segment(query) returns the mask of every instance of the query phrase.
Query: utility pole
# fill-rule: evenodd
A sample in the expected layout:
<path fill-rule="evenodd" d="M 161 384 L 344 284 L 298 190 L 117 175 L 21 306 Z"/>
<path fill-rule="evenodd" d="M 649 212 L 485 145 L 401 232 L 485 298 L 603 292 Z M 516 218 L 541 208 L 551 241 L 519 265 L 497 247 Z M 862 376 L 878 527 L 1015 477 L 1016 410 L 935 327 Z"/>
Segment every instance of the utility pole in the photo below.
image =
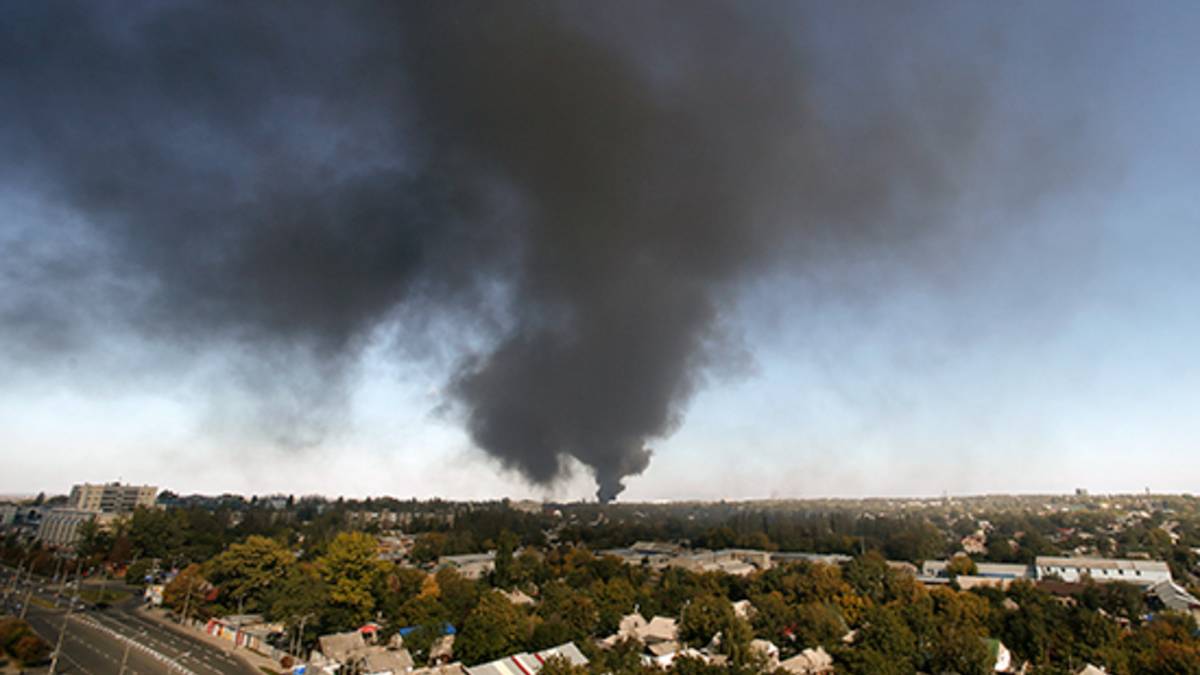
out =
<path fill-rule="evenodd" d="M 49 675 L 56 675 L 57 671 L 57 665 L 62 648 L 67 624 L 73 610 L 74 602 L 68 608 L 67 612 L 63 619 L 57 639 L 55 648 L 49 670 Z"/>
<path fill-rule="evenodd" d="M 23 559 L 19 564 L 15 573 L 12 577 L 5 594 L 5 602 L 11 594 L 16 591 L 17 585 L 23 570 L 24 564 Z"/>
<path fill-rule="evenodd" d="M 55 608 L 57 609 L 62 593 L 62 590 L 71 574 L 69 571 L 63 578 L 61 583 L 56 586 L 55 595 Z M 78 570 L 80 562 L 77 558 L 75 566 L 76 572 Z"/>
<path fill-rule="evenodd" d="M 76 578 L 75 593 L 70 603 L 66 614 L 61 625 L 49 671 L 49 675 L 56 675 L 58 662 L 61 652 L 67 625 L 72 614 L 78 598 L 81 569 L 81 565 L 76 565 Z"/>
<path fill-rule="evenodd" d="M 20 616 L 20 620 L 24 621 L 26 617 L 32 593 L 33 587 L 31 583 L 26 593 L 24 601 L 22 605 Z"/>
<path fill-rule="evenodd" d="M 301 618 L 297 636 L 297 640 L 295 650 L 296 654 L 296 658 L 301 658 L 303 650 L 303 638 L 305 625 L 309 615 L 305 614 Z"/>
<path fill-rule="evenodd" d="M 192 593 L 193 583 L 193 579 L 188 579 L 187 586 L 187 592 L 185 596 L 185 601 L 180 621 L 181 625 L 187 618 L 187 614 L 190 602 L 190 598 Z"/>

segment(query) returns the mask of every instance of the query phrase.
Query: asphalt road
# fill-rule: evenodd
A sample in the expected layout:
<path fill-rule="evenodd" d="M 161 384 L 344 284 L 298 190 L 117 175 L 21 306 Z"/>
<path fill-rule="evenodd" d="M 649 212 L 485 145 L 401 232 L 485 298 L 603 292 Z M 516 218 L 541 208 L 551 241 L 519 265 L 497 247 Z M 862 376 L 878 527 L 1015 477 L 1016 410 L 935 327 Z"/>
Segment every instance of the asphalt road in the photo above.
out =
<path fill-rule="evenodd" d="M 126 644 L 80 620 L 72 620 L 68 623 L 56 673 L 76 675 L 119 675 L 122 661 L 125 656 Z M 27 619 L 32 627 L 53 647 L 64 619 L 64 613 L 34 608 L 30 611 Z M 137 648 L 129 648 L 126 675 L 153 675 L 169 672 L 168 666 Z"/>
<path fill-rule="evenodd" d="M 128 651 L 126 674 L 151 675 L 174 673 L 178 675 L 262 675 L 257 670 L 202 640 L 182 634 L 135 613 L 139 601 L 130 600 L 118 606 L 102 609 L 85 606 L 72 614 L 67 625 L 58 672 L 88 675 L 119 675 L 127 644 L 134 643 Z M 31 601 L 26 618 L 34 629 L 53 647 L 66 614 L 64 601 L 62 609 L 52 609 Z M 48 604 L 54 601 L 54 589 L 44 580 L 33 579 L 33 596 Z M 10 598 L 9 609 L 15 614 L 20 612 L 20 605 L 31 586 L 23 583 Z"/>

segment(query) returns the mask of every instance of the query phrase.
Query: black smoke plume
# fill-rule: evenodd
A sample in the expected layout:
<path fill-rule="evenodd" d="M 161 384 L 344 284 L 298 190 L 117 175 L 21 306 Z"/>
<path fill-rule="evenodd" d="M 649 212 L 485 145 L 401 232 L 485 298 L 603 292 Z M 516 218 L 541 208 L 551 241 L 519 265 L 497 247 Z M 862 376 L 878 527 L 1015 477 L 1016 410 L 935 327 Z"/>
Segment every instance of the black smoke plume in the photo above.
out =
<path fill-rule="evenodd" d="M 426 3 L 16 3 L 5 8 L 0 30 L 0 139 L 6 183 L 78 216 L 82 230 L 22 229 L 0 256 L 7 295 L 0 302 L 6 352 L 25 356 L 87 343 L 98 321 L 129 326 L 142 336 L 205 350 L 305 354 L 295 367 L 343 371 L 377 331 L 403 321 L 408 335 L 439 316 L 484 333 L 488 348 L 461 356 L 446 389 L 478 447 L 535 483 L 552 484 L 576 458 L 595 473 L 601 499 L 611 499 L 650 462 L 649 444 L 672 433 L 707 372 L 727 359 L 739 333 L 725 318 L 740 285 L 775 270 L 840 265 L 853 259 L 913 257 L 942 230 L 961 182 L 987 146 L 987 73 L 954 57 L 923 60 L 920 44 L 888 43 L 886 12 L 736 2 L 438 2 Z M 891 48 L 904 50 L 910 62 L 898 71 Z"/>

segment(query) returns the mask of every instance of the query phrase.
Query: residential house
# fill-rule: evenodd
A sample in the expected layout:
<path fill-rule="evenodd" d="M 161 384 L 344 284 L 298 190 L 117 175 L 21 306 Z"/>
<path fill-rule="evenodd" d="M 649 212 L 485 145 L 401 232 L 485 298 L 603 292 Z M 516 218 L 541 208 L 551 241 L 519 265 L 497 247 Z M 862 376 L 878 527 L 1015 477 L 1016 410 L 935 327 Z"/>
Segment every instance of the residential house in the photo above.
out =
<path fill-rule="evenodd" d="M 532 606 L 537 602 L 530 596 L 519 589 L 513 589 L 515 590 L 503 592 L 502 593 L 512 604 L 520 606 Z"/>
<path fill-rule="evenodd" d="M 683 650 L 683 646 L 678 639 L 678 627 L 675 618 L 656 616 L 648 622 L 637 612 L 621 618 L 617 633 L 599 642 L 600 646 L 609 648 L 624 640 L 630 639 L 640 641 L 645 647 L 644 659 L 649 663 L 666 668 Z"/>
<path fill-rule="evenodd" d="M 768 670 L 773 670 L 778 666 L 779 662 L 780 650 L 775 644 L 767 640 L 761 639 L 753 639 L 750 644 L 750 650 L 751 654 L 758 656 L 766 666 Z"/>
<path fill-rule="evenodd" d="M 243 647 L 264 655 L 270 655 L 273 651 L 267 640 L 270 635 L 284 632 L 284 624 L 273 622 L 265 622 L 262 615 L 250 614 L 248 615 L 233 615 L 207 620 L 204 630 L 208 634 L 231 642 L 237 647 Z"/>
<path fill-rule="evenodd" d="M 341 672 L 343 668 L 367 675 L 400 675 L 411 670 L 414 664 L 410 653 L 405 649 L 389 649 L 385 647 L 367 644 L 360 630 L 343 633 L 326 635 L 318 637 L 319 653 L 314 652 L 310 660 L 314 666 L 328 673 Z"/>
<path fill-rule="evenodd" d="M 1166 609 L 1192 615 L 1200 623 L 1200 600 L 1193 596 L 1184 588 L 1169 580 L 1160 582 L 1151 587 L 1148 594 L 1152 604 Z"/>
<path fill-rule="evenodd" d="M 540 671 L 544 663 L 552 657 L 559 657 L 564 658 L 573 665 L 585 665 L 589 662 L 573 643 L 569 642 L 562 645 L 531 654 L 526 652 L 513 655 L 488 663 L 465 668 L 467 675 L 531 675 Z"/>
<path fill-rule="evenodd" d="M 823 675 L 834 672 L 833 658 L 821 646 L 815 649 L 809 648 L 804 650 L 798 655 L 779 663 L 778 667 L 794 675 Z"/>
<path fill-rule="evenodd" d="M 363 675 L 404 675 L 412 670 L 414 663 L 410 653 L 403 649 L 394 651 L 378 648 L 368 652 L 361 660 L 357 670 Z"/>

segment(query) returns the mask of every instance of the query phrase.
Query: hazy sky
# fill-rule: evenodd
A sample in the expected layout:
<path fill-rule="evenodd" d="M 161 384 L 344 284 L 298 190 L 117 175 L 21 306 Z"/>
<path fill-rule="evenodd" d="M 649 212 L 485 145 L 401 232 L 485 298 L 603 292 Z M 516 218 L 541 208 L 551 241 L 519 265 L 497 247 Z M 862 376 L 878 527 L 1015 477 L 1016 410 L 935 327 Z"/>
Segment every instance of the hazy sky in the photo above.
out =
<path fill-rule="evenodd" d="M 72 482 L 124 480 L 180 491 L 414 496 L 591 498 L 597 489 L 635 500 L 1066 491 L 1195 491 L 1200 483 L 1200 126 L 1200 5 L 1161 3 L 812 3 L 455 4 L 428 11 L 376 5 L 22 4 L 0 11 L 0 494 L 67 490 Z"/>

